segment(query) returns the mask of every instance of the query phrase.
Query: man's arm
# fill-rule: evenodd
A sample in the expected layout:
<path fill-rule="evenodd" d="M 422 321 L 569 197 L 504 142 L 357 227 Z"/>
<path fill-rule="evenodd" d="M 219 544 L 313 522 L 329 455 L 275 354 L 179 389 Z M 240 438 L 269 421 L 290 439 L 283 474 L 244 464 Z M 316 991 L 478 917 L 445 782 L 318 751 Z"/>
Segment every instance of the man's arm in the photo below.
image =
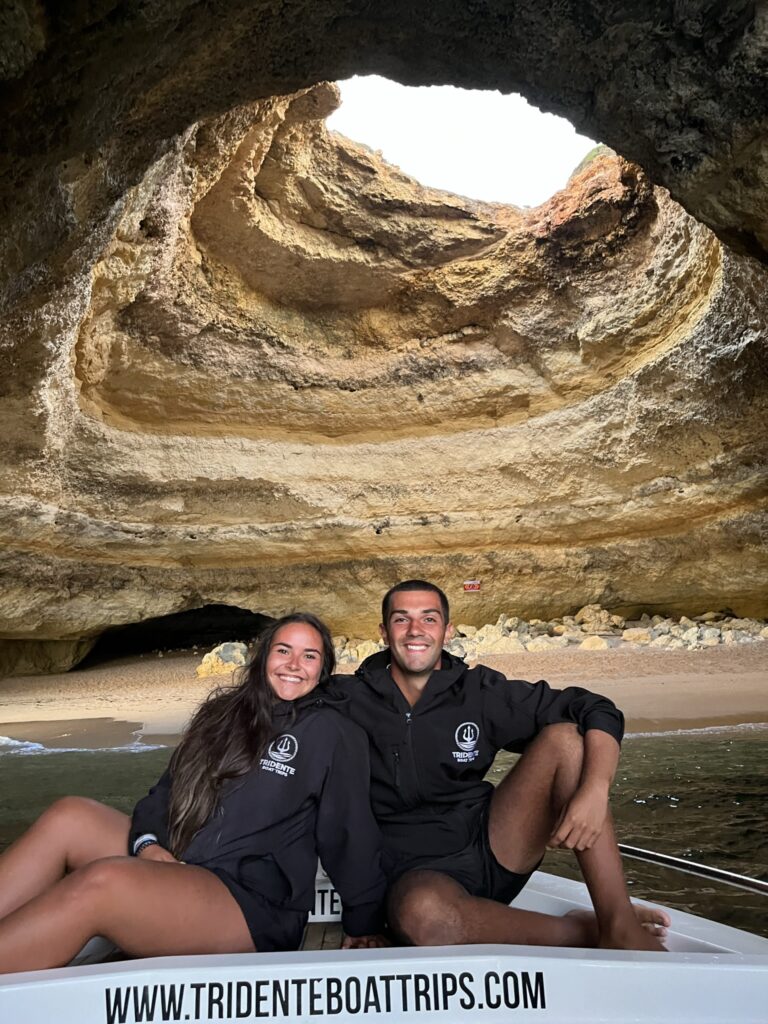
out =
<path fill-rule="evenodd" d="M 618 764 L 620 748 L 618 743 L 610 734 L 594 727 L 584 734 L 584 758 L 580 783 L 575 793 L 563 810 L 548 843 L 549 848 L 562 847 L 582 851 L 591 847 L 601 833 L 608 811 L 609 792 Z"/>

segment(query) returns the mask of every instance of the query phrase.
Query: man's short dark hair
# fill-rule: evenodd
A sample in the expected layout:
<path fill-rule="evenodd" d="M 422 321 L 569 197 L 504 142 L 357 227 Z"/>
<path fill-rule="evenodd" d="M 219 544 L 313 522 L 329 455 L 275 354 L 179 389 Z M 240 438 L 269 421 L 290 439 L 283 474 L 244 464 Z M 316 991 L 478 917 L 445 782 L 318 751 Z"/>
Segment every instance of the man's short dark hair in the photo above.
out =
<path fill-rule="evenodd" d="M 399 592 L 410 591 L 429 591 L 438 595 L 444 620 L 446 624 L 450 621 L 449 602 L 444 592 L 434 584 L 423 580 L 414 579 L 401 582 L 392 587 L 385 595 L 382 602 L 382 623 L 386 628 L 394 594 Z"/>

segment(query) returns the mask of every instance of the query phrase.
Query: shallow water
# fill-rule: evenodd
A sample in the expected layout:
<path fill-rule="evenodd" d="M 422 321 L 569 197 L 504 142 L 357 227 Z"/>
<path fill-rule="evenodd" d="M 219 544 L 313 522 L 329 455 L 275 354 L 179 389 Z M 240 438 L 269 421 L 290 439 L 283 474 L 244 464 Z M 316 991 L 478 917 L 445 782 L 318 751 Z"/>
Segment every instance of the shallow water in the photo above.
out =
<path fill-rule="evenodd" d="M 620 842 L 683 857 L 768 881 L 768 725 L 734 729 L 626 738 L 612 798 Z M 133 804 L 159 776 L 171 754 L 169 748 L 149 748 L 138 744 L 118 750 L 54 750 L 35 744 L 0 741 L 0 849 L 4 848 L 53 800 L 66 794 L 90 795 L 130 814 Z M 626 861 L 631 893 L 768 936 L 768 898 L 634 861 Z M 571 854 L 559 852 L 547 856 L 543 869 L 578 878 Z M 502 753 L 489 777 L 498 782 L 515 758 Z"/>

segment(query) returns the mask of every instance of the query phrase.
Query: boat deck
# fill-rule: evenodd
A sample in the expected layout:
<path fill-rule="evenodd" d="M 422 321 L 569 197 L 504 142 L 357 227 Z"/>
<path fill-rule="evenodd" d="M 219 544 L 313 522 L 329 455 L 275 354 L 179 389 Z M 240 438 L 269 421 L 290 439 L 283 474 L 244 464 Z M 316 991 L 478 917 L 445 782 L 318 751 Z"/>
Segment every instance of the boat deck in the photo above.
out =
<path fill-rule="evenodd" d="M 303 951 L 330 950 L 337 950 L 341 948 L 343 933 L 341 925 L 336 922 L 321 922 L 307 924 L 301 947 Z"/>

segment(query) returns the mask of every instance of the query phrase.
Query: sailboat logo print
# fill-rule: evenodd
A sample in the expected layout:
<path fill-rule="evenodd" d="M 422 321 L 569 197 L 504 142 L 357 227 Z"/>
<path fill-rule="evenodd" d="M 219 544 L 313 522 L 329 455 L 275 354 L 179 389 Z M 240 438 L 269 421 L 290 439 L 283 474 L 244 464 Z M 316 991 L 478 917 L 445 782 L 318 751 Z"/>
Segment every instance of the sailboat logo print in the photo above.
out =
<path fill-rule="evenodd" d="M 295 757 L 298 750 L 298 743 L 294 736 L 290 734 L 282 734 L 272 741 L 268 749 L 268 757 L 273 760 L 282 763 L 290 762 Z"/>
<path fill-rule="evenodd" d="M 455 741 L 460 750 L 467 752 L 474 750 L 477 745 L 479 737 L 479 727 L 473 722 L 463 722 L 457 729 L 455 735 Z"/>

